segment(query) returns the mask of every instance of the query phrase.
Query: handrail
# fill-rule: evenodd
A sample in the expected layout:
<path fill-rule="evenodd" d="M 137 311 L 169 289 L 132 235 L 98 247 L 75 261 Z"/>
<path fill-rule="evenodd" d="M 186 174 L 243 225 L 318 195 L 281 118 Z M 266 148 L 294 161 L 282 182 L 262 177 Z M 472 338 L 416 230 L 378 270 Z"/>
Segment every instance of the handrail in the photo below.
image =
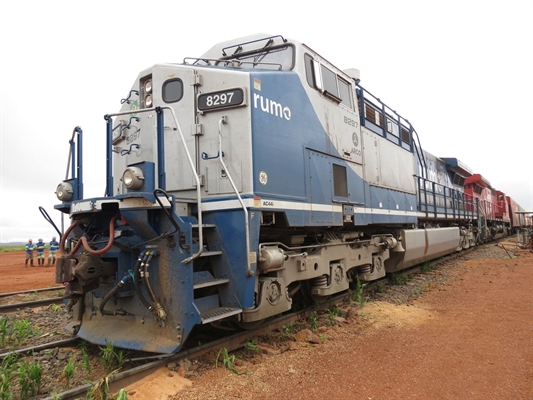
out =
<path fill-rule="evenodd" d="M 476 205 L 474 202 L 474 197 L 455 188 L 440 184 L 420 176 L 416 176 L 418 183 L 418 198 L 420 207 L 424 206 L 425 208 L 426 217 L 429 217 L 430 207 L 433 211 L 431 212 L 436 216 L 438 208 L 443 208 L 446 216 L 452 215 L 455 218 L 473 218 Z M 443 206 L 439 206 L 437 203 L 437 199 L 441 199 L 445 202 Z M 446 196 L 446 188 L 451 190 L 450 196 Z M 426 182 L 431 183 L 431 190 L 426 187 Z M 451 204 L 449 208 L 445 200 L 450 200 Z M 434 201 L 432 203 L 428 201 L 428 195 Z M 442 188 L 441 193 L 436 189 Z M 423 211 L 421 207 L 419 211 Z"/>
<path fill-rule="evenodd" d="M 191 156 L 186 144 L 182 131 L 174 111 L 172 107 L 166 106 L 162 107 L 155 107 L 125 111 L 106 115 L 106 120 L 111 117 L 141 113 L 151 112 L 165 109 L 170 111 L 171 113 L 187 156 L 188 161 L 196 181 L 197 195 L 198 222 L 199 240 L 199 251 L 191 256 L 185 259 L 182 263 L 186 264 L 199 257 L 203 251 L 203 231 L 202 227 L 203 225 L 201 201 L 201 187 L 199 177 Z M 157 157 L 161 157 L 159 153 Z M 159 175 L 162 171 L 158 171 Z"/>
<path fill-rule="evenodd" d="M 398 117 L 398 136 L 400 146 L 402 142 L 401 133 L 402 126 L 401 119 L 409 124 L 409 132 L 411 135 L 411 141 L 410 145 L 414 148 L 420 164 L 423 168 L 424 178 L 428 178 L 427 170 L 427 166 L 420 140 L 418 134 L 410 122 L 410 121 L 403 117 L 397 112 L 388 106 L 379 98 L 378 98 L 356 82 L 356 86 L 360 89 L 359 95 L 361 99 L 361 113 L 360 117 L 362 126 L 366 126 L 364 123 L 365 119 L 365 105 L 368 104 L 375 111 L 382 114 L 383 118 L 382 126 L 377 125 L 382 129 L 384 134 L 386 133 L 386 119 L 389 114 L 385 111 L 388 109 Z M 366 92 L 381 104 L 381 109 L 371 101 L 365 99 L 364 92 Z M 416 135 L 416 141 L 414 140 Z"/>
<path fill-rule="evenodd" d="M 222 49 L 222 55 L 225 56 L 228 54 L 224 51 L 235 47 L 239 47 L 244 45 L 272 39 L 280 37 L 285 44 L 288 41 L 281 35 L 274 35 L 276 36 L 272 36 L 254 40 L 229 46 Z"/>
<path fill-rule="evenodd" d="M 240 194 L 223 160 L 222 143 L 222 124 L 227 123 L 227 116 L 223 115 L 219 122 L 219 133 L 218 131 L 219 139 L 219 152 L 220 156 L 219 159 L 222 166 L 233 188 L 244 211 L 245 225 L 246 249 L 247 275 L 248 277 L 253 276 L 250 263 L 250 241 L 249 232 L 248 211 Z"/>
<path fill-rule="evenodd" d="M 207 62 L 207 65 L 211 66 L 210 61 L 215 62 L 214 66 L 218 66 L 218 63 L 224 63 L 225 68 L 226 67 L 233 62 L 236 61 L 239 68 L 243 64 L 264 65 L 270 65 L 279 67 L 279 70 L 282 70 L 283 66 L 281 63 L 267 62 L 258 61 L 256 62 L 252 61 L 248 61 L 228 59 L 214 59 L 190 57 L 185 57 L 183 60 L 183 64 L 189 65 L 185 60 L 197 60 L 192 65 L 196 65 L 196 62 L 201 61 Z"/>

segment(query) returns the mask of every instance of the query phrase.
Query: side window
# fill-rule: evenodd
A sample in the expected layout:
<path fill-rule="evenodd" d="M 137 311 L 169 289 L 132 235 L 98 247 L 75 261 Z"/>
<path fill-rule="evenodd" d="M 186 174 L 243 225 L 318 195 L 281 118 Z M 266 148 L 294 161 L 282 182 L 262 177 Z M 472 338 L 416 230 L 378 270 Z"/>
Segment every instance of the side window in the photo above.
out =
<path fill-rule="evenodd" d="M 325 66 L 321 65 L 321 73 L 323 84 L 323 89 L 324 93 L 331 95 L 339 99 L 339 95 L 337 85 L 337 78 L 336 74 Z"/>
<path fill-rule="evenodd" d="M 316 89 L 338 103 L 341 103 L 349 108 L 353 108 L 352 104 L 351 89 L 351 83 L 346 81 L 329 68 L 314 60 L 309 54 L 304 54 L 304 62 L 307 82 L 309 86 Z"/>
<path fill-rule="evenodd" d="M 351 101 L 350 90 L 351 92 L 350 84 L 343 80 L 339 78 L 338 82 L 339 84 L 339 96 L 341 99 L 341 103 L 351 108 L 352 106 Z"/>
<path fill-rule="evenodd" d="M 163 84 L 162 93 L 163 101 L 166 103 L 173 103 L 179 101 L 183 96 L 183 82 L 179 79 L 171 79 L 173 80 L 168 80 Z"/>
<path fill-rule="evenodd" d="M 313 69 L 313 61 L 310 55 L 306 54 L 305 53 L 304 57 L 306 76 L 306 78 L 308 83 L 312 88 L 316 88 L 315 79 Z"/>

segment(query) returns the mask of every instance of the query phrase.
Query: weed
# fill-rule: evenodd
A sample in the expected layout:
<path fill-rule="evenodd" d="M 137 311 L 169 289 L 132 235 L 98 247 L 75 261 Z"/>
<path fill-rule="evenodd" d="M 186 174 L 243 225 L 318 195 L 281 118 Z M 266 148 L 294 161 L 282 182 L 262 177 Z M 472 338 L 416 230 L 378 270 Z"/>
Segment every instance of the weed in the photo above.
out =
<path fill-rule="evenodd" d="M 290 334 L 294 333 L 294 331 L 295 327 L 293 321 L 290 321 L 288 325 L 283 326 L 283 333 L 287 335 Z"/>
<path fill-rule="evenodd" d="M 19 344 L 25 340 L 31 335 L 37 333 L 37 331 L 31 328 L 30 324 L 28 319 L 18 320 L 14 319 L 12 320 L 13 330 L 16 334 L 15 339 L 15 345 Z"/>
<path fill-rule="evenodd" d="M 114 357 L 114 351 L 113 344 L 112 342 L 108 342 L 105 347 L 100 347 L 100 356 L 99 356 L 101 363 L 106 371 L 108 372 L 112 370 L 113 370 L 114 362 L 115 362 Z"/>
<path fill-rule="evenodd" d="M 48 307 L 48 308 L 55 312 L 57 312 L 61 310 L 61 306 L 57 304 L 53 303 Z"/>
<path fill-rule="evenodd" d="M 38 293 L 36 292 L 32 292 L 27 294 L 23 297 L 24 301 L 32 301 L 37 299 L 38 295 Z"/>
<path fill-rule="evenodd" d="M 116 352 L 115 351 L 115 356 L 117 367 L 120 368 L 123 366 L 127 356 L 127 355 L 126 351 L 125 353 L 122 349 Z"/>
<path fill-rule="evenodd" d="M 0 400 L 12 400 L 14 396 L 10 386 L 10 384 L 17 360 L 17 357 L 13 353 L 9 353 L 6 357 L 4 357 L 0 366 Z"/>
<path fill-rule="evenodd" d="M 421 270 L 424 272 L 429 272 L 433 269 L 430 262 L 428 261 L 426 262 L 421 266 Z"/>
<path fill-rule="evenodd" d="M 33 361 L 35 362 L 31 362 L 28 366 L 28 376 L 32 383 L 32 391 L 33 393 L 35 389 L 36 394 L 40 394 L 41 390 L 42 376 L 42 369 L 41 365 L 37 362 Z"/>
<path fill-rule="evenodd" d="M 245 346 L 245 349 L 252 352 L 256 352 L 256 354 L 259 350 L 259 349 L 256 343 L 256 342 L 255 338 L 254 340 L 246 342 L 244 348 Z"/>
<path fill-rule="evenodd" d="M 91 374 L 91 368 L 89 356 L 87 353 L 85 348 L 82 348 L 82 356 L 84 364 L 84 367 L 90 378 Z"/>
<path fill-rule="evenodd" d="M 126 400 L 128 399 L 128 395 L 125 389 L 120 389 L 116 396 L 115 395 L 114 400 Z"/>
<path fill-rule="evenodd" d="M 383 283 L 379 282 L 377 282 L 375 288 L 376 293 L 384 293 L 385 289 L 385 285 Z"/>
<path fill-rule="evenodd" d="M 310 327 L 311 331 L 315 333 L 318 328 L 318 316 L 316 311 L 312 311 L 312 312 L 309 319 Z"/>
<path fill-rule="evenodd" d="M 1 316 L 0 319 L 0 346 L 4 346 L 6 342 L 6 338 L 9 338 L 12 334 L 12 326 L 8 325 L 9 319 L 8 317 Z"/>
<path fill-rule="evenodd" d="M 18 372 L 18 377 L 20 389 L 20 397 L 23 399 L 30 397 L 28 395 L 32 388 L 31 381 L 29 377 L 29 365 L 25 362 L 20 362 L 17 372 Z"/>
<path fill-rule="evenodd" d="M 421 294 L 430 289 L 430 286 L 427 284 L 425 284 L 415 289 L 411 292 L 412 297 L 417 297 Z"/>
<path fill-rule="evenodd" d="M 117 368 L 122 367 L 126 359 L 127 353 L 124 353 L 123 350 L 116 351 L 114 347 L 112 342 L 108 342 L 104 348 L 100 347 L 101 352 L 100 353 L 100 360 L 106 371 L 109 372 Z"/>
<path fill-rule="evenodd" d="M 326 339 L 326 336 L 323 334 L 319 334 L 319 338 L 323 341 L 327 340 Z"/>
<path fill-rule="evenodd" d="M 218 364 L 220 357 L 221 359 L 221 363 L 231 371 L 237 374 L 238 374 L 238 372 L 234 367 L 235 355 L 233 354 L 229 354 L 227 349 L 222 347 L 219 351 L 215 362 L 216 368 L 218 368 Z"/>
<path fill-rule="evenodd" d="M 393 285 L 400 285 L 405 284 L 408 280 L 408 276 L 404 274 L 401 274 L 394 273 L 390 274 L 390 280 Z"/>
<path fill-rule="evenodd" d="M 356 279 L 356 285 L 355 290 L 351 291 L 352 296 L 351 297 L 352 301 L 356 301 L 362 308 L 367 303 L 368 299 L 368 298 L 365 299 L 363 295 L 363 290 L 366 285 L 366 284 L 361 283 L 359 276 L 357 274 Z"/>
<path fill-rule="evenodd" d="M 2 360 L 1 364 L 0 365 L 0 371 L 4 372 L 5 371 L 9 370 L 13 370 L 17 362 L 17 356 L 13 353 L 8 353 Z"/>
<path fill-rule="evenodd" d="M 116 370 L 112 371 L 107 375 L 103 377 L 97 382 L 89 389 L 87 394 L 87 398 L 93 400 L 108 400 L 109 396 L 109 381 L 110 377 L 114 375 L 118 370 L 117 368 Z M 124 400 L 126 399 L 121 399 Z"/>
<path fill-rule="evenodd" d="M 75 359 L 70 358 L 67 364 L 63 370 L 63 375 L 66 381 L 66 388 L 69 389 L 70 387 L 70 382 L 74 374 L 76 367 L 74 360 Z"/>
<path fill-rule="evenodd" d="M 335 305 L 334 305 L 330 307 L 328 311 L 327 322 L 329 325 L 333 325 L 335 323 L 335 319 L 339 314 L 339 308 Z"/>

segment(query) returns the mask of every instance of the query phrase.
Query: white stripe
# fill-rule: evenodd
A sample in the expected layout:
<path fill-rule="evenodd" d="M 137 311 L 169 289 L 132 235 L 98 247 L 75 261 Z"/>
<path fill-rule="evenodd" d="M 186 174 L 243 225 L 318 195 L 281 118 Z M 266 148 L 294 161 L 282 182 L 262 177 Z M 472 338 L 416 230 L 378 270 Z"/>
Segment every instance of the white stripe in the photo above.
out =
<path fill-rule="evenodd" d="M 263 198 L 256 200 L 248 198 L 243 200 L 246 207 L 260 208 L 265 210 L 272 209 L 276 209 L 298 211 L 316 211 L 342 213 L 343 208 L 342 205 L 332 205 L 313 203 L 294 202 L 278 200 L 271 200 Z M 354 214 L 364 214 L 405 216 L 416 217 L 417 213 L 413 211 L 405 211 L 381 209 L 373 209 L 354 207 Z M 241 208 L 240 203 L 236 200 L 224 200 L 205 203 L 202 203 L 202 211 L 212 211 L 228 209 L 234 209 Z"/>

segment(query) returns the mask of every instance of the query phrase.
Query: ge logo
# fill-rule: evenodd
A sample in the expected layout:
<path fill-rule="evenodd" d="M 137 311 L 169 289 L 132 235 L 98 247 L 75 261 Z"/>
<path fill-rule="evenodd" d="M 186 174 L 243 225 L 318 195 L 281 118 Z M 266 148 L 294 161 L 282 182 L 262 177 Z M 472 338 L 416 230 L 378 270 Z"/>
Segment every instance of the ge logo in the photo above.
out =
<path fill-rule="evenodd" d="M 358 137 L 356 132 L 354 132 L 352 136 L 352 140 L 353 142 L 355 147 L 359 146 L 358 145 Z"/>
<path fill-rule="evenodd" d="M 262 185 L 266 185 L 268 180 L 268 176 L 267 176 L 266 172 L 262 171 L 259 174 L 259 181 Z"/>

